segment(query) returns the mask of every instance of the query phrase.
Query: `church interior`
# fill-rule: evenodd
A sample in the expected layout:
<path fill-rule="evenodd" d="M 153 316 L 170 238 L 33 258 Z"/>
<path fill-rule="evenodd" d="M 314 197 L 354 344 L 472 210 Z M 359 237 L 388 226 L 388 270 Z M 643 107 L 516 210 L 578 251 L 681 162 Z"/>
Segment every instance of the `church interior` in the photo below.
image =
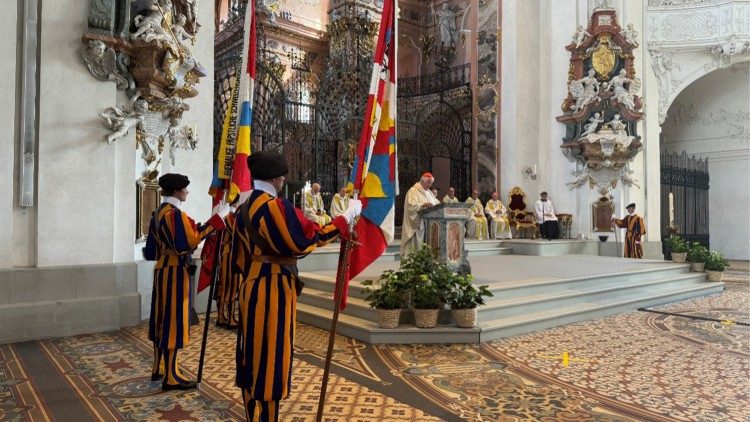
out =
<path fill-rule="evenodd" d="M 7 222 L 0 234 L 0 421 L 74 420 L 445 421 L 737 421 L 750 420 L 750 42 L 750 0 L 188 0 L 3 0 L 0 5 L 1 94 L 7 99 L 0 112 L 0 218 Z M 289 294 L 283 332 L 292 343 L 259 334 L 282 304 L 246 311 L 265 284 L 257 268 L 272 269 Z M 289 206 L 278 231 L 271 220 L 246 219 L 258 210 L 255 191 Z M 312 245 L 289 257 L 272 241 L 275 256 L 258 236 L 300 243 L 294 231 Z M 245 385 L 244 370 L 270 377 L 263 394 Z M 355 226 L 366 217 L 380 237 L 359 239 Z M 254 156 L 283 162 L 283 170 L 253 167 Z M 373 257 L 351 276 L 351 255 Z M 237 162 L 255 185 L 235 183 Z M 262 342 L 264 353 L 246 350 Z"/>

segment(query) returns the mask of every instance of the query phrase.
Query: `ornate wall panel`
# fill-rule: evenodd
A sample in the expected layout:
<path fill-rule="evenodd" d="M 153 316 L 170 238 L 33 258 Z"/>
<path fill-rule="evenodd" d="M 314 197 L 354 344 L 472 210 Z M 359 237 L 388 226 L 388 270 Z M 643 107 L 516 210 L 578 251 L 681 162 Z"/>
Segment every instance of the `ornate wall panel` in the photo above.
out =
<path fill-rule="evenodd" d="M 691 83 L 706 74 L 716 69 L 729 67 L 736 63 L 750 60 L 750 0 L 649 0 L 646 11 L 648 48 L 652 61 L 652 68 L 657 78 L 659 93 L 659 123 L 664 123 L 670 105 L 681 91 Z"/>

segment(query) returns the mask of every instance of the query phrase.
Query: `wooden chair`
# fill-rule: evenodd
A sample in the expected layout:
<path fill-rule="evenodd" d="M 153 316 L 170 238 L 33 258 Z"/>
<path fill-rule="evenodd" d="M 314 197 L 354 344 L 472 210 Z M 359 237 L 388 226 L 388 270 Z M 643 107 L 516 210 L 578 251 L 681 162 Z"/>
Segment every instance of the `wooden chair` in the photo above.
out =
<path fill-rule="evenodd" d="M 517 238 L 522 231 L 525 234 L 528 230 L 532 230 L 532 239 L 536 239 L 539 235 L 539 228 L 533 219 L 533 212 L 527 212 L 526 195 L 524 191 L 516 185 L 509 193 L 509 203 L 508 207 L 510 211 L 511 220 L 511 224 L 515 226 Z"/>

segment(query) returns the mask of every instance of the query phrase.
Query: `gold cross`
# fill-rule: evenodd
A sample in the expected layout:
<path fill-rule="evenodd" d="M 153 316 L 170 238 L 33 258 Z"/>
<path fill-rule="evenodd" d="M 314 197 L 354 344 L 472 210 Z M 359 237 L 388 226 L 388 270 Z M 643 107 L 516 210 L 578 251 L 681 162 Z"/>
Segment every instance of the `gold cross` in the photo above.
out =
<path fill-rule="evenodd" d="M 569 352 L 564 351 L 561 356 L 549 356 L 539 355 L 540 358 L 545 359 L 554 359 L 552 360 L 562 359 L 562 367 L 568 367 L 570 362 L 592 362 L 590 359 L 571 358 Z"/>

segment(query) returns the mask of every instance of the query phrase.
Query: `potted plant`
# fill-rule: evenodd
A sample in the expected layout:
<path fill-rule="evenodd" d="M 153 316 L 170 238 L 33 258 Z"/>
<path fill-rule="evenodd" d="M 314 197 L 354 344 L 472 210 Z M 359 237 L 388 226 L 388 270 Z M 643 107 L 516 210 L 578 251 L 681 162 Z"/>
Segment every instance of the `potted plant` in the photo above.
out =
<path fill-rule="evenodd" d="M 378 325 L 382 328 L 398 328 L 401 309 L 405 307 L 406 302 L 405 298 L 406 294 L 403 283 L 399 276 L 398 272 L 392 270 L 388 270 L 383 272 L 377 282 L 373 282 L 373 280 L 367 280 L 362 283 L 366 287 L 362 292 L 368 295 L 365 299 L 371 307 L 376 309 L 378 321 Z"/>
<path fill-rule="evenodd" d="M 689 246 L 687 242 L 681 237 L 676 235 L 672 235 L 668 240 L 672 261 L 676 263 L 685 263 Z"/>
<path fill-rule="evenodd" d="M 724 271 L 729 264 L 722 254 L 717 251 L 711 251 L 708 257 L 705 262 L 705 267 L 708 281 L 716 282 L 720 282 L 722 279 Z"/>
<path fill-rule="evenodd" d="M 693 242 L 688 251 L 687 256 L 687 260 L 691 262 L 691 270 L 697 272 L 703 272 L 705 263 L 709 255 L 709 250 L 698 242 Z"/>
<path fill-rule="evenodd" d="M 456 274 L 453 279 L 454 283 L 449 295 L 449 302 L 452 314 L 457 326 L 463 328 L 472 328 L 476 326 L 477 316 L 477 306 L 486 304 L 483 298 L 485 296 L 489 297 L 493 296 L 489 290 L 488 285 L 476 286 L 473 283 L 473 277 L 469 274 L 461 276 Z"/>
<path fill-rule="evenodd" d="M 411 287 L 411 299 L 414 310 L 415 325 L 420 328 L 434 328 L 437 324 L 440 308 L 443 304 L 441 295 L 435 283 L 431 280 L 427 274 L 423 274 L 417 279 L 412 279 L 413 283 Z"/>

